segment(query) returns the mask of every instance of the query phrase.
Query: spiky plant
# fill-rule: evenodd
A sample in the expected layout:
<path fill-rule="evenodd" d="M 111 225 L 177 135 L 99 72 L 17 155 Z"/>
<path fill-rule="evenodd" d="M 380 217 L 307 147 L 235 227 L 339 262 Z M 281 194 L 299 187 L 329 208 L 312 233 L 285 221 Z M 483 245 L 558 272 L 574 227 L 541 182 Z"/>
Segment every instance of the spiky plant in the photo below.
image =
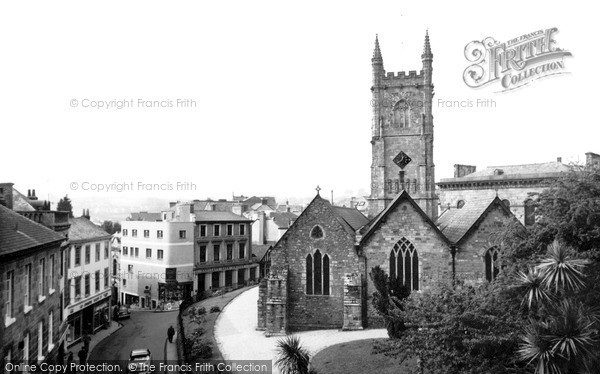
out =
<path fill-rule="evenodd" d="M 542 260 L 540 264 L 536 266 L 543 274 L 544 280 L 544 284 L 549 288 L 554 288 L 554 293 L 560 290 L 567 291 L 577 291 L 585 286 L 585 277 L 581 269 L 587 264 L 587 260 L 572 258 L 568 247 L 556 240 L 548 246 L 546 258 Z"/>
<path fill-rule="evenodd" d="M 527 273 L 519 271 L 516 276 L 516 286 L 523 291 L 524 296 L 522 301 L 522 305 L 526 305 L 529 310 L 536 306 L 550 302 L 552 299 L 551 295 L 544 283 L 544 277 L 541 271 L 536 268 L 530 268 Z"/>
<path fill-rule="evenodd" d="M 311 372 L 309 366 L 310 357 L 308 351 L 302 346 L 298 337 L 291 335 L 277 341 L 276 345 L 277 351 L 277 359 L 274 365 L 278 366 L 282 374 L 308 374 Z"/>

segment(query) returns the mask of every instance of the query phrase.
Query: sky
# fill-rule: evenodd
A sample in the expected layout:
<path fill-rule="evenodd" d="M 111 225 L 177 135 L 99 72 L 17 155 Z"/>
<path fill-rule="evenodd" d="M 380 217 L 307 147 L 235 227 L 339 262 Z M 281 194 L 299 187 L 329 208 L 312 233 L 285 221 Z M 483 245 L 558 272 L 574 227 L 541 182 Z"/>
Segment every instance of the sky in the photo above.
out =
<path fill-rule="evenodd" d="M 505 2 L 301 1 L 185 1 L 169 2 L 147 1 L 34 1 L 0 3 L 0 159 L 0 182 L 12 182 L 22 192 L 35 187 L 39 197 L 56 201 L 62 196 L 97 199 L 155 197 L 171 199 L 230 198 L 232 194 L 273 195 L 280 199 L 314 196 L 316 185 L 341 197 L 369 193 L 371 154 L 371 61 L 375 37 L 378 33 L 386 71 L 420 70 L 425 30 L 430 30 L 433 64 L 436 180 L 452 177 L 454 163 L 485 166 L 547 162 L 563 156 L 563 161 L 584 161 L 586 151 L 600 153 L 600 131 L 596 120 L 599 50 L 596 46 L 595 13 L 589 4 L 545 1 Z M 555 27 L 554 45 L 572 53 L 564 62 L 564 74 L 539 79 L 521 88 L 501 93 L 500 83 L 472 89 L 463 81 L 463 72 L 471 63 L 464 57 L 467 44 L 490 36 L 502 43 L 535 31 Z M 472 102 L 472 107 L 447 106 L 446 101 Z M 477 100 L 494 100 L 495 107 L 476 107 Z"/>

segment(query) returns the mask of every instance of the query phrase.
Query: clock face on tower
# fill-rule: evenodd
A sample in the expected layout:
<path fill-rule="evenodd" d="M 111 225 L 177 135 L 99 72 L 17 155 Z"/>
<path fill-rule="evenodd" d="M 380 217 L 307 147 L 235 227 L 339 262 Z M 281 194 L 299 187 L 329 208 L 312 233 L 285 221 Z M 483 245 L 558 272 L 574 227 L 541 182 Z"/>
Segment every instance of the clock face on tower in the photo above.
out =
<path fill-rule="evenodd" d="M 393 159 L 393 162 L 397 165 L 402 169 L 404 169 L 408 163 L 410 163 L 412 160 L 407 154 L 402 151 Z"/>

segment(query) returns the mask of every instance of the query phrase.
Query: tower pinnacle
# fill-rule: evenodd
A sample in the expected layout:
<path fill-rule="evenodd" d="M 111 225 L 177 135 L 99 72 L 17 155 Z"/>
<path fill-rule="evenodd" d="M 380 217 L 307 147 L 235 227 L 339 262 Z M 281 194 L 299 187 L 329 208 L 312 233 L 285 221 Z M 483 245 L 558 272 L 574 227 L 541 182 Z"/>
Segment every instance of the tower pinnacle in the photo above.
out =
<path fill-rule="evenodd" d="M 376 33 L 375 48 L 373 54 L 372 63 L 374 64 L 378 63 L 383 64 L 383 60 L 382 56 L 378 39 L 378 35 Z"/>
<path fill-rule="evenodd" d="M 422 59 L 431 59 L 433 56 L 431 50 L 430 42 L 428 32 L 428 30 L 426 30 L 423 53 L 422 55 Z"/>

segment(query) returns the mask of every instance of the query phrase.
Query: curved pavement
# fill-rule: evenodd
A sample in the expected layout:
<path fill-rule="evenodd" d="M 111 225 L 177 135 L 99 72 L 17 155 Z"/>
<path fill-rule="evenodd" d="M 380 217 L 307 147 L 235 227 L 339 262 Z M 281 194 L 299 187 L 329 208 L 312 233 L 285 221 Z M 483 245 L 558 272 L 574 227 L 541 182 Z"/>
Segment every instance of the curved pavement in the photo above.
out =
<path fill-rule="evenodd" d="M 216 321 L 215 330 L 215 337 L 223 357 L 227 360 L 275 360 L 276 353 L 275 344 L 280 337 L 265 337 L 264 331 L 257 331 L 257 312 L 258 286 L 242 293 L 231 301 L 224 309 Z M 308 349 L 312 357 L 324 348 L 340 343 L 357 340 L 387 337 L 387 332 L 384 328 L 358 331 L 321 330 L 301 332 L 293 334 L 299 337 L 303 346 Z M 273 373 L 278 373 L 277 367 L 273 367 Z"/>

